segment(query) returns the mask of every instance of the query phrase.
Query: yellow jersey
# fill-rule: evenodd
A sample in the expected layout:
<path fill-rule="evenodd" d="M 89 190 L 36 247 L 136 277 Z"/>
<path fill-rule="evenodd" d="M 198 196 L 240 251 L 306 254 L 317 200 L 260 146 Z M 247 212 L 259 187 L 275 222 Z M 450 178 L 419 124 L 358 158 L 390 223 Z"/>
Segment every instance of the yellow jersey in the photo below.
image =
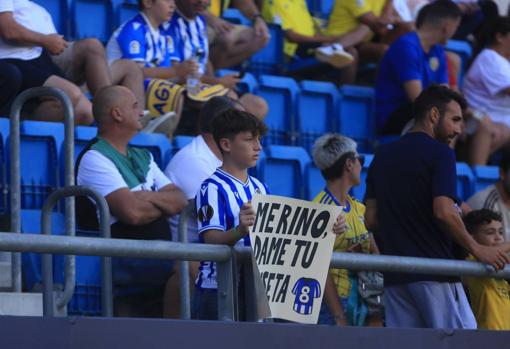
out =
<path fill-rule="evenodd" d="M 217 17 L 220 17 L 225 9 L 229 7 L 230 3 L 230 0 L 211 0 L 210 3 L 209 9 L 210 13 Z"/>
<path fill-rule="evenodd" d="M 351 31 L 359 24 L 358 16 L 359 17 L 371 11 L 376 17 L 381 15 L 387 0 L 342 0 L 340 1 L 336 1 L 334 8 L 328 20 L 328 26 L 326 30 L 326 34 L 333 35 L 341 35 Z"/>
<path fill-rule="evenodd" d="M 363 253 L 370 253 L 370 234 L 367 230 L 364 221 L 365 206 L 361 203 L 350 196 L 349 195 L 343 210 L 347 228 L 346 232 L 336 237 L 334 245 L 334 252 L 346 252 L 351 246 L 361 243 L 361 249 Z M 342 298 L 348 298 L 351 287 L 351 283 L 348 276 L 348 271 L 345 269 L 330 269 L 330 275 L 332 275 L 334 283 L 337 289 L 338 295 Z M 327 187 L 315 197 L 313 202 L 332 205 L 342 206 L 330 192 Z"/>
<path fill-rule="evenodd" d="M 507 280 L 491 278 L 464 277 L 462 282 L 467 286 L 472 309 L 477 321 L 479 329 L 498 330 L 510 330 L 510 286 Z M 476 260 L 471 255 L 467 260 Z"/>
<path fill-rule="evenodd" d="M 299 34 L 307 36 L 315 36 L 315 24 L 306 4 L 306 0 L 265 0 L 263 6 L 262 15 L 266 22 L 280 25 L 284 31 L 291 30 Z M 292 57 L 295 53 L 298 45 L 285 40 L 284 47 L 284 51 L 286 55 Z"/>

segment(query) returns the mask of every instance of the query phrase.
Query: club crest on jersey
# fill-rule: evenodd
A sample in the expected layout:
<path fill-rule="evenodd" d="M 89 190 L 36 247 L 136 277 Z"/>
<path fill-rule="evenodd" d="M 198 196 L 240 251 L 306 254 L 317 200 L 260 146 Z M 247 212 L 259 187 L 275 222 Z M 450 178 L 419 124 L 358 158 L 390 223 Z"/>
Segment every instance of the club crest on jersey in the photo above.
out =
<path fill-rule="evenodd" d="M 132 54 L 139 54 L 140 52 L 140 43 L 137 41 L 131 41 L 129 44 L 129 53 Z"/>
<path fill-rule="evenodd" d="M 206 222 L 210 220 L 213 216 L 214 215 L 214 211 L 213 207 L 207 204 L 207 205 L 202 206 L 199 210 L 198 215 L 198 219 L 202 222 Z"/>
<path fill-rule="evenodd" d="M 429 62 L 430 69 L 435 72 L 439 67 L 439 61 L 437 57 L 430 57 Z"/>
<path fill-rule="evenodd" d="M 174 52 L 175 48 L 174 47 L 174 41 L 172 37 L 168 35 L 167 38 L 167 43 L 168 51 L 170 52 Z"/>

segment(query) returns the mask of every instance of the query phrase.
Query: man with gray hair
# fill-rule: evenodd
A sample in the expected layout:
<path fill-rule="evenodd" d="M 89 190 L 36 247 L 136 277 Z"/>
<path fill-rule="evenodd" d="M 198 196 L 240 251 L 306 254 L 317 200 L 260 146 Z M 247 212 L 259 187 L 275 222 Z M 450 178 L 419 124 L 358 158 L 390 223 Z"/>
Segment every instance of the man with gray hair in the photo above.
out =
<path fill-rule="evenodd" d="M 351 139 L 338 134 L 326 134 L 316 140 L 312 150 L 313 161 L 320 170 L 322 175 L 326 181 L 326 188 L 315 197 L 314 202 L 332 205 L 342 206 L 344 215 L 342 224 L 344 233 L 337 236 L 334 245 L 334 252 L 379 253 L 372 235 L 367 229 L 362 218 L 365 212 L 365 206 L 349 195 L 351 188 L 361 183 L 360 175 L 364 160 L 364 156 L 357 153 L 357 144 Z M 351 283 L 348 270 L 342 269 L 330 269 L 326 283 L 325 296 L 319 317 L 319 324 L 344 325 L 359 325 L 380 323 L 380 316 L 372 316 L 362 321 L 356 320 L 352 313 L 347 313 L 347 301 L 352 291 Z"/>

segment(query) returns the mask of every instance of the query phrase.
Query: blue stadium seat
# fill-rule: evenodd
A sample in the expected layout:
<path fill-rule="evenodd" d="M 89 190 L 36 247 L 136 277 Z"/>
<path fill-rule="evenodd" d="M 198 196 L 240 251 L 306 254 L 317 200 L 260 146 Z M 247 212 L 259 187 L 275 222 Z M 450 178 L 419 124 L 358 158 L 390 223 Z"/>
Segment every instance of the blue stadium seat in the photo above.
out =
<path fill-rule="evenodd" d="M 113 29 L 114 21 L 113 9 L 111 0 L 73 0 L 72 15 L 73 34 L 76 39 L 95 38 L 104 43 L 108 41 Z"/>
<path fill-rule="evenodd" d="M 310 150 L 315 139 L 325 133 L 331 132 L 336 129 L 335 120 L 334 116 L 337 109 L 338 103 L 340 96 L 335 85 L 329 82 L 301 81 L 301 91 L 297 100 L 297 116 L 296 127 L 299 135 L 298 144 Z"/>
<path fill-rule="evenodd" d="M 475 184 L 474 193 L 475 193 L 484 189 L 488 186 L 496 183 L 499 179 L 499 166 L 474 166 L 473 171 L 475 178 Z"/>
<path fill-rule="evenodd" d="M 285 58 L 283 50 L 284 34 L 280 26 L 273 24 L 269 24 L 268 26 L 271 37 L 268 43 L 264 48 L 260 50 L 250 58 L 249 70 L 256 75 L 265 74 L 278 74 L 283 71 Z"/>
<path fill-rule="evenodd" d="M 173 149 L 174 153 L 181 149 L 187 145 L 192 141 L 194 137 L 192 136 L 184 136 L 180 135 L 182 136 L 175 136 L 173 140 Z"/>
<path fill-rule="evenodd" d="M 153 134 L 139 133 L 131 140 L 130 145 L 137 147 L 145 148 L 151 152 L 156 163 L 160 168 L 160 169 L 164 170 L 170 159 L 171 155 L 171 151 L 172 147 L 168 139 L 165 135 L 155 133 Z"/>
<path fill-rule="evenodd" d="M 240 10 L 233 8 L 228 8 L 223 11 L 222 16 L 224 19 L 232 23 L 240 25 L 251 26 L 252 22 L 242 14 Z"/>
<path fill-rule="evenodd" d="M 69 32 L 69 11 L 68 0 L 33 0 L 33 1 L 46 9 L 51 15 L 53 22 L 58 33 L 68 38 Z"/>
<path fill-rule="evenodd" d="M 239 92 L 244 93 L 253 93 L 258 85 L 258 82 L 256 78 L 251 73 L 247 72 L 246 71 L 243 77 L 239 83 L 237 84 L 237 88 Z M 221 70 L 217 71 L 217 75 L 220 77 L 230 74 L 235 74 L 239 73 L 238 71 L 230 70 L 224 69 L 226 70 Z"/>
<path fill-rule="evenodd" d="M 463 85 L 462 84 L 464 74 L 467 70 L 467 66 L 472 55 L 472 50 L 471 46 L 468 42 L 457 40 L 449 40 L 445 47 L 447 51 L 453 52 L 459 55 L 461 59 L 461 68 L 459 73 L 458 82 L 459 86 Z"/>
<path fill-rule="evenodd" d="M 457 195 L 461 200 L 465 200 L 469 199 L 474 192 L 475 184 L 475 178 L 471 169 L 466 163 L 462 163 L 458 162 L 456 165 L 457 175 Z"/>
<path fill-rule="evenodd" d="M 116 16 L 116 21 L 115 28 L 117 28 L 125 22 L 133 17 L 139 13 L 139 8 L 137 3 L 135 2 L 123 1 L 122 2 L 118 4 L 115 8 Z"/>
<path fill-rule="evenodd" d="M 261 164 L 261 179 L 268 187 L 271 194 L 297 198 L 304 198 L 305 193 L 304 186 L 304 175 L 306 166 L 310 163 L 310 157 L 304 148 L 288 146 L 273 145 L 266 148 L 266 157 Z"/>
<path fill-rule="evenodd" d="M 305 184 L 306 188 L 305 189 L 306 193 L 305 198 L 307 200 L 313 200 L 317 195 L 320 192 L 326 187 L 326 183 L 319 169 L 311 162 L 305 167 Z"/>
<path fill-rule="evenodd" d="M 360 201 L 364 201 L 364 198 L 366 190 L 366 178 L 368 170 L 369 167 L 372 161 L 374 156 L 371 154 L 364 154 L 365 158 L 365 162 L 361 172 L 361 180 L 360 185 L 356 186 L 351 189 L 351 194 L 352 196 Z"/>
<path fill-rule="evenodd" d="M 335 0 L 307 0 L 308 6 L 309 11 L 313 14 L 313 16 L 325 19 L 328 19 L 331 12 L 332 12 L 335 2 Z"/>
<path fill-rule="evenodd" d="M 265 144 L 292 144 L 293 140 L 293 133 L 295 129 L 294 120 L 296 113 L 296 102 L 300 89 L 296 81 L 291 78 L 266 75 L 262 75 L 259 79 L 259 85 L 256 90 L 256 94 L 264 98 L 269 106 L 269 111 L 265 119 L 265 122 L 269 128 L 268 136 L 264 140 Z"/>
<path fill-rule="evenodd" d="M 375 130 L 374 101 L 374 88 L 345 85 L 340 89 L 341 99 L 339 103 L 338 130 L 342 134 L 352 138 L 358 142 L 358 146 L 362 151 L 366 151 L 370 150 L 371 143 L 374 138 Z"/>
<path fill-rule="evenodd" d="M 41 284 L 42 280 L 41 258 L 39 253 L 22 253 L 22 271 L 24 287 L 29 291 L 37 284 Z M 41 210 L 30 210 L 22 209 L 20 213 L 21 219 L 21 232 L 25 234 L 41 234 Z M 62 213 L 53 212 L 51 217 L 52 223 L 52 235 L 65 235 L 65 221 L 64 214 Z M 54 283 L 63 284 L 63 275 L 64 261 L 61 256 L 54 256 L 53 270 L 54 274 Z"/>
<path fill-rule="evenodd" d="M 43 203 L 46 198 L 59 184 L 59 164 L 60 154 L 64 138 L 64 125 L 60 123 L 29 121 L 25 121 L 21 123 L 20 131 L 21 135 L 20 150 L 21 197 L 21 208 L 26 209 L 36 209 L 41 208 Z M 9 150 L 9 143 L 7 147 Z"/>
<path fill-rule="evenodd" d="M 88 144 L 91 140 L 97 136 L 97 127 L 91 126 L 75 126 L 75 153 L 74 155 L 76 160 L 80 154 Z"/>

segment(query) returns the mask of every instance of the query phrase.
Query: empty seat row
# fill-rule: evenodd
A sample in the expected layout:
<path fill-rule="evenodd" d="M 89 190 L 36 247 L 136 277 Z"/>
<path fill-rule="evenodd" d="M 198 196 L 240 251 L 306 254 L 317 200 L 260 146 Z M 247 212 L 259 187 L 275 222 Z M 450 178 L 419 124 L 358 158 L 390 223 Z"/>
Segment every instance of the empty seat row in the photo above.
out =
<path fill-rule="evenodd" d="M 309 150 L 318 136 L 330 132 L 338 132 L 354 139 L 358 142 L 364 151 L 373 151 L 371 141 L 375 138 L 374 89 L 367 87 L 345 85 L 339 89 L 333 84 L 328 82 L 306 81 L 298 82 L 291 78 L 278 76 L 266 75 L 259 76 L 258 80 L 252 75 L 248 73 L 243 76 L 238 88 L 243 93 L 250 92 L 262 97 L 267 101 L 269 108 L 265 121 L 269 128 L 269 134 L 264 144 L 297 145 L 302 146 Z M 219 76 L 231 73 L 234 71 L 223 70 L 219 72 Z"/>

